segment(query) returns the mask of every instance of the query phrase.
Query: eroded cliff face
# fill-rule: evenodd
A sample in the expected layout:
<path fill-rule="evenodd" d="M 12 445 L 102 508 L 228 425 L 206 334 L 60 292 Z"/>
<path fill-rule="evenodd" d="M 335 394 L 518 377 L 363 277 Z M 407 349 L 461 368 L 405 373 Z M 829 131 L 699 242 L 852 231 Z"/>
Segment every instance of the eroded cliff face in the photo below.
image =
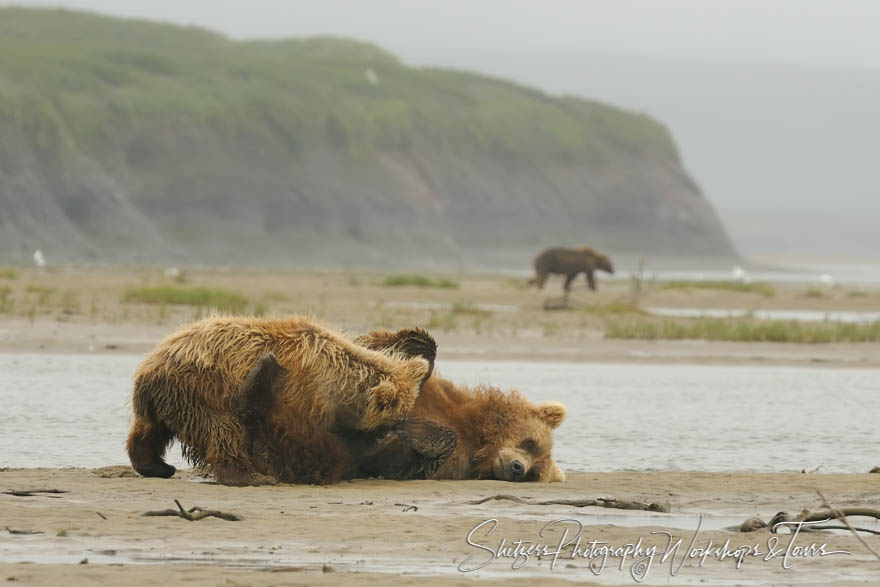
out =
<path fill-rule="evenodd" d="M 294 158 L 278 144 L 223 136 L 209 129 L 164 128 L 117 136 L 95 153 L 68 153 L 61 157 L 42 157 L 21 133 L 4 131 L 0 153 L 0 253 L 6 261 L 27 260 L 38 247 L 54 261 L 244 263 L 275 265 L 385 266 L 427 264 L 438 266 L 517 266 L 515 258 L 549 245 L 587 243 L 613 252 L 647 256 L 733 257 L 731 244 L 713 209 L 680 167 L 669 162 L 631 158 L 597 171 L 563 163 L 550 163 L 542 168 L 509 166 L 490 157 L 466 159 L 425 149 L 380 151 L 364 160 L 322 144 Z"/>
<path fill-rule="evenodd" d="M 34 49 L 38 35 L 18 46 L 20 57 L 0 73 L 0 260 L 26 262 L 39 247 L 52 262 L 119 262 L 347 266 L 521 267 L 543 246 L 587 243 L 615 254 L 642 256 L 734 257 L 735 251 L 713 208 L 683 168 L 671 137 L 655 120 L 577 98 L 557 98 L 501 81 L 458 72 L 407 68 L 373 46 L 329 39 L 249 44 L 186 29 L 65 13 L 3 9 L 18 37 L 0 35 L 0 49 L 51 19 L 63 19 L 65 34 L 79 25 L 91 35 L 60 36 L 53 52 Z"/>

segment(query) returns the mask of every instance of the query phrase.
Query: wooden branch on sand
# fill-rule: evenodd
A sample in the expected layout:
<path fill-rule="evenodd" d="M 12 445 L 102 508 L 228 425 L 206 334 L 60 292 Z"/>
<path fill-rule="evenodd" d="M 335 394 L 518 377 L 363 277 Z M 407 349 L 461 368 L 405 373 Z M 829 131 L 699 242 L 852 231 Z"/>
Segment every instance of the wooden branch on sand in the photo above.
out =
<path fill-rule="evenodd" d="M 180 517 L 189 521 L 197 521 L 209 517 L 214 517 L 229 521 L 242 521 L 243 518 L 235 514 L 223 512 L 218 510 L 207 510 L 198 506 L 194 506 L 188 510 L 184 509 L 178 499 L 174 500 L 178 508 L 177 510 L 172 509 L 148 511 L 142 514 L 142 516 L 167 516 Z"/>
<path fill-rule="evenodd" d="M 669 507 L 663 504 L 653 503 L 648 504 L 639 502 L 609 498 L 588 499 L 566 500 L 562 499 L 542 501 L 537 502 L 527 501 L 512 495 L 502 494 L 498 494 L 480 499 L 463 503 L 467 505 L 479 505 L 494 500 L 505 500 L 527 505 L 566 505 L 576 507 L 585 507 L 592 506 L 619 509 L 649 511 L 667 513 L 669 512 Z"/>
<path fill-rule="evenodd" d="M 880 560 L 880 554 L 875 550 L 860 536 L 847 519 L 848 514 L 832 507 L 822 492 L 818 490 L 816 490 L 822 501 L 823 506 L 830 511 L 835 513 L 835 518 L 841 520 L 851 532 L 874 557 Z M 874 510 L 868 510 L 865 508 L 849 508 L 861 511 L 857 514 L 853 513 L 848 515 L 870 515 L 880 520 L 880 514 Z M 866 511 L 871 511 L 870 514 L 863 513 Z"/>
<path fill-rule="evenodd" d="M 786 512 L 779 512 L 771 519 L 768 525 L 771 532 L 775 533 L 778 525 L 782 523 L 797 523 L 801 522 L 805 523 L 839 519 L 842 520 L 848 516 L 857 516 L 872 517 L 876 519 L 880 519 L 880 510 L 860 507 L 854 507 L 834 509 L 825 506 L 826 509 L 816 510 L 804 510 L 796 516 L 792 516 Z"/>
<path fill-rule="evenodd" d="M 49 489 L 31 489 L 29 490 L 9 490 L 0 492 L 0 494 L 4 494 L 19 497 L 30 497 L 37 496 L 58 498 L 61 496 L 55 495 L 43 495 L 46 494 L 58 494 L 69 493 L 69 490 Z"/>
<path fill-rule="evenodd" d="M 26 535 L 43 534 L 43 531 L 23 530 L 12 529 L 7 526 L 5 528 L 9 534 L 16 535 Z"/>
<path fill-rule="evenodd" d="M 768 528 L 772 534 L 776 532 L 780 524 L 792 524 L 839 520 L 845 525 L 812 525 L 802 529 L 807 530 L 847 529 L 880 561 L 880 556 L 857 532 L 864 532 L 880 536 L 880 531 L 852 526 L 848 520 L 848 516 L 857 516 L 870 517 L 880 520 L 880 510 L 871 508 L 859 507 L 837 508 L 832 507 L 821 491 L 816 491 L 822 501 L 822 509 L 813 511 L 806 509 L 796 516 L 792 516 L 786 512 L 782 511 L 773 516 L 768 524 L 756 517 L 748 518 L 739 528 L 739 532 L 750 532 L 764 528 Z"/>

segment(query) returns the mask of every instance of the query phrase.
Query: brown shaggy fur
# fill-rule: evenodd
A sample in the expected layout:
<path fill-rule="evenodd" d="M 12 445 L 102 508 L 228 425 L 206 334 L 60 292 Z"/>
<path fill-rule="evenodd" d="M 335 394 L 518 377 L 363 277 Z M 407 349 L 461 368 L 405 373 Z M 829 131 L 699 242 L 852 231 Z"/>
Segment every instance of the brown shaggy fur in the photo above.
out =
<path fill-rule="evenodd" d="M 534 405 L 516 391 L 505 394 L 496 388 L 487 386 L 469 387 L 458 386 L 433 374 L 423 387 L 407 419 L 420 422 L 400 436 L 394 431 L 373 450 L 369 468 L 361 468 L 360 473 L 379 473 L 391 478 L 412 478 L 416 475 L 434 479 L 499 479 L 511 481 L 564 481 L 565 474 L 552 459 L 553 430 L 561 424 L 566 414 L 565 406 L 556 402 Z M 388 341 L 396 334 L 383 330 L 376 330 L 355 340 L 362 345 L 380 350 L 387 349 Z M 395 471 L 404 471 L 403 476 L 395 475 Z M 450 432 L 454 434 L 454 442 L 450 442 Z"/>
<path fill-rule="evenodd" d="M 567 294 L 570 290 L 571 283 L 581 273 L 585 274 L 589 289 L 596 291 L 594 272 L 600 270 L 613 274 L 614 270 L 610 259 L 605 255 L 585 246 L 577 249 L 555 248 L 548 249 L 540 253 L 534 260 L 535 276 L 528 284 L 535 284 L 542 289 L 549 274 L 561 274 L 566 276 L 563 288 Z"/>
<path fill-rule="evenodd" d="M 272 477 L 286 482 L 329 483 L 342 479 L 351 468 L 351 451 L 341 433 L 379 433 L 406 418 L 433 365 L 421 356 L 407 357 L 395 351 L 382 353 L 359 346 L 341 335 L 304 317 L 277 319 L 214 317 L 187 325 L 161 342 L 136 370 L 132 403 L 134 418 L 127 445 L 133 467 L 144 476 L 170 477 L 175 469 L 162 460 L 169 441 L 177 437 L 189 462 L 210 467 L 219 481 L 231 484 L 255 483 Z M 262 404 L 242 409 L 242 387 L 265 387 L 268 381 L 274 397 L 263 395 L 255 399 Z M 273 358 L 267 363 L 261 363 L 270 352 Z M 278 363 L 279 371 L 272 370 L 272 360 Z M 272 406 L 266 418 L 265 405 Z"/>

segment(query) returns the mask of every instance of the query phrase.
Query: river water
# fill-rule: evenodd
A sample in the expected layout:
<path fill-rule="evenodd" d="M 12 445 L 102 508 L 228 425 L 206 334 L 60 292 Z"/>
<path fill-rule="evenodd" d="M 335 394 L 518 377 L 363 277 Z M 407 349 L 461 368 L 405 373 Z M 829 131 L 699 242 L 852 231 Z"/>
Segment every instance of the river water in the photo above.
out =
<path fill-rule="evenodd" d="M 558 400 L 568 406 L 569 417 L 556 433 L 556 460 L 568 471 L 614 471 L 625 470 L 776 471 L 865 472 L 880 463 L 876 448 L 880 438 L 875 416 L 880 412 L 880 369 L 676 365 L 584 364 L 569 363 L 437 361 L 437 372 L 459 383 L 493 383 L 507 389 L 515 386 L 535 401 Z M 141 357 L 132 355 L 0 354 L 0 467 L 94 467 L 127 463 L 124 445 L 130 414 L 129 398 L 132 374 Z M 171 448 L 169 461 L 178 466 L 184 464 L 175 448 Z"/>

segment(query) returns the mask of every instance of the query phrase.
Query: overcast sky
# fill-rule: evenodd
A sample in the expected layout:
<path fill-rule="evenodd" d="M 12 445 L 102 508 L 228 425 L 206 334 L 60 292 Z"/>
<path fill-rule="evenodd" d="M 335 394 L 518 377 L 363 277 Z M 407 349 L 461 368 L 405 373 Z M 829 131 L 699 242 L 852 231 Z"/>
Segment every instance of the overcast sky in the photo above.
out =
<path fill-rule="evenodd" d="M 218 30 L 235 37 L 273 37 L 336 34 L 371 40 L 396 51 L 421 46 L 490 49 L 574 49 L 678 58 L 762 61 L 880 68 L 880 1 L 870 0 L 371 0 L 241 0 L 57 0 L 53 3 L 34 0 L 0 1 L 0 4 L 75 7 L 124 16 L 135 16 L 198 25 Z"/>

